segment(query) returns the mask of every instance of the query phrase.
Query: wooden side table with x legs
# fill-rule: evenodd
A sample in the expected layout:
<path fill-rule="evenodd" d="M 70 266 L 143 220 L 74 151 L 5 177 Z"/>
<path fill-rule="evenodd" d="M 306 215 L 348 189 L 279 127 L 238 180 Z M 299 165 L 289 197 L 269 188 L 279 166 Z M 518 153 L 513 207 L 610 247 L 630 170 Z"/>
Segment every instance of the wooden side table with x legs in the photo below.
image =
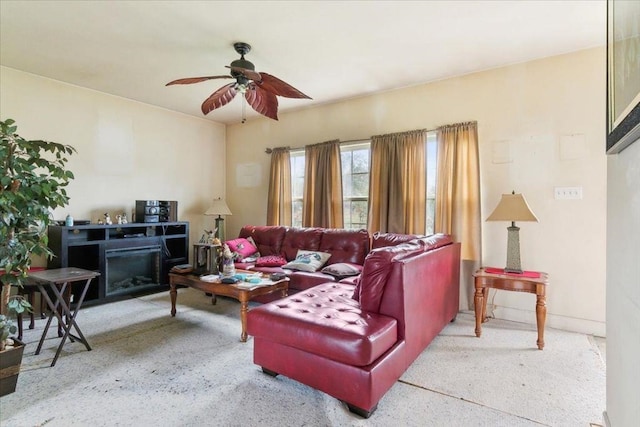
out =
<path fill-rule="evenodd" d="M 57 318 L 64 331 L 62 338 L 51 365 L 53 367 L 56 363 L 62 349 L 67 339 L 76 340 L 83 343 L 88 351 L 92 350 L 88 342 L 82 333 L 75 319 L 81 307 L 92 280 L 101 273 L 74 267 L 65 268 L 47 270 L 31 273 L 29 274 L 29 278 L 33 279 L 51 311 L 37 348 L 35 354 L 39 354 L 45 339 L 53 317 Z M 85 281 L 74 310 L 71 310 L 71 306 L 67 302 L 65 294 L 73 282 L 81 282 Z M 48 286 L 54 296 L 55 301 L 51 300 L 45 286 Z M 76 335 L 71 333 L 71 328 L 75 329 Z M 60 312 L 57 307 L 61 308 Z M 62 318 L 66 317 L 66 321 Z"/>
<path fill-rule="evenodd" d="M 546 319 L 546 287 L 548 284 L 548 274 L 541 272 L 523 272 L 523 274 L 511 274 L 500 271 L 500 269 L 482 268 L 474 272 L 475 292 L 475 296 L 474 300 L 476 321 L 475 333 L 477 337 L 481 337 L 481 325 L 486 319 L 486 311 L 488 288 L 520 292 L 526 292 L 536 294 L 536 316 L 538 337 L 537 342 L 537 346 L 541 351 L 544 347 L 544 327 Z"/>

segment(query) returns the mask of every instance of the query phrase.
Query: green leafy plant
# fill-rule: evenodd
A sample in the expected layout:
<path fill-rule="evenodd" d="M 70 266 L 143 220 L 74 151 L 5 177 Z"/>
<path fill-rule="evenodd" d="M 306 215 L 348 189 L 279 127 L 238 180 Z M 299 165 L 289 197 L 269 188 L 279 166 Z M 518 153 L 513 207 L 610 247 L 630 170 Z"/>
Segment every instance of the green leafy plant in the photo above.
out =
<path fill-rule="evenodd" d="M 69 198 L 65 188 L 74 177 L 73 173 L 65 168 L 69 157 L 76 151 L 72 146 L 41 140 L 26 140 L 17 134 L 17 127 L 14 120 L 8 119 L 0 122 L 0 169 L 2 173 L 0 180 L 0 281 L 2 285 L 2 298 L 0 304 L 0 313 L 7 315 L 10 311 L 18 313 L 30 308 L 29 303 L 19 296 L 11 297 L 11 285 L 21 287 L 32 262 L 32 255 L 52 257 L 54 253 L 48 248 L 47 228 L 52 219 L 50 210 L 68 205 Z M 0 344 L 4 348 L 4 339 Z M 4 327 L 2 333 L 4 338 Z"/>
<path fill-rule="evenodd" d="M 10 334 L 14 334 L 17 330 L 17 328 L 9 318 L 3 314 L 0 314 L 0 339 L 4 346 L 8 339 Z"/>

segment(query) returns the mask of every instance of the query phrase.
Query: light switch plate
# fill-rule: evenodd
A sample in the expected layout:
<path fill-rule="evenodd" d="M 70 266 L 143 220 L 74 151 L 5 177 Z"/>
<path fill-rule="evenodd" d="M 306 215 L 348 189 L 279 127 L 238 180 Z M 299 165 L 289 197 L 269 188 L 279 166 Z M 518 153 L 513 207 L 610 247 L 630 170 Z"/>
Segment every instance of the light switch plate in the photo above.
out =
<path fill-rule="evenodd" d="M 558 200 L 577 199 L 583 199 L 583 194 L 582 187 L 554 187 L 554 198 Z"/>

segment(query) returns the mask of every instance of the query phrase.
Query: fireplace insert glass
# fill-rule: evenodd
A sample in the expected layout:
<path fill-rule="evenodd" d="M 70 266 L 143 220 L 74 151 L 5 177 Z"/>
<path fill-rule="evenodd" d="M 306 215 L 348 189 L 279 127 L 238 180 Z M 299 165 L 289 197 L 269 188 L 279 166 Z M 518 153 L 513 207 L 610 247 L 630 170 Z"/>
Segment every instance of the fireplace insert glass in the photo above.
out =
<path fill-rule="evenodd" d="M 125 293 L 130 293 L 156 287 L 160 285 L 160 256 L 161 250 L 160 245 L 128 248 L 110 249 L 105 251 L 106 266 L 105 271 L 106 296 L 110 296 Z"/>

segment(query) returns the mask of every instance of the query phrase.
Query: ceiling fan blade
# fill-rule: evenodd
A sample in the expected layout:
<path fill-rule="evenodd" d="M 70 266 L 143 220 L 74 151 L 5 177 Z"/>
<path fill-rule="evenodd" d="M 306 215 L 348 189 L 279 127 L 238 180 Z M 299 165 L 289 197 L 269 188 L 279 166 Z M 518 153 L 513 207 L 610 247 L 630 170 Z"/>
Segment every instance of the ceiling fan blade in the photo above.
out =
<path fill-rule="evenodd" d="M 217 108 L 221 107 L 225 105 L 233 99 L 237 93 L 235 87 L 236 83 L 231 83 L 224 86 L 215 91 L 211 96 L 204 101 L 201 107 L 203 114 L 207 114 L 213 110 Z"/>
<path fill-rule="evenodd" d="M 260 74 L 262 78 L 261 81 L 255 82 L 263 89 L 269 92 L 279 96 L 290 98 L 303 98 L 312 99 L 297 89 L 285 82 L 267 73 L 262 72 L 258 74 Z"/>
<path fill-rule="evenodd" d="M 256 71 L 244 68 L 231 66 L 225 66 L 233 71 L 238 72 L 243 74 L 247 79 L 255 81 L 260 81 L 262 78 L 261 73 L 256 72 Z"/>
<path fill-rule="evenodd" d="M 198 77 L 178 79 L 170 82 L 166 84 L 166 86 L 178 84 L 188 84 L 197 83 L 213 79 L 226 78 L 233 78 L 232 76 L 228 75 L 219 75 L 217 76 L 212 76 Z"/>
<path fill-rule="evenodd" d="M 278 102 L 275 95 L 266 91 L 257 85 L 255 84 L 251 84 L 245 94 L 245 98 L 250 106 L 257 112 L 265 116 L 278 121 L 277 113 L 278 107 Z"/>

